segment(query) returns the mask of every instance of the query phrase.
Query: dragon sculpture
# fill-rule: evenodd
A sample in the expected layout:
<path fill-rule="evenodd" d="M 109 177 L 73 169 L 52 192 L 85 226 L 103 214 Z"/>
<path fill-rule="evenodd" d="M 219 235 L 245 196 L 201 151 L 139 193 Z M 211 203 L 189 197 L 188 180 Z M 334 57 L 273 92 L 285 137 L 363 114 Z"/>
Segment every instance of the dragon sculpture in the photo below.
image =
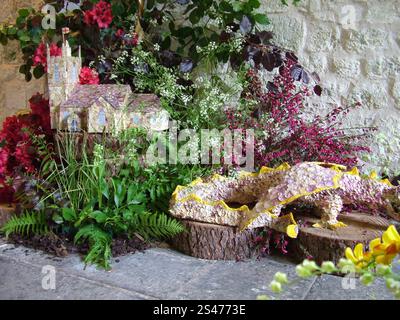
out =
<path fill-rule="evenodd" d="M 371 212 L 381 212 L 398 221 L 400 220 L 400 189 L 394 186 L 387 180 L 378 180 L 375 173 L 367 177 L 361 177 L 356 167 L 348 172 L 345 167 L 340 165 L 314 162 L 305 162 L 291 166 L 285 163 L 276 168 L 262 167 L 258 173 L 240 172 L 234 177 L 227 177 L 215 175 L 203 181 L 200 177 L 187 186 L 178 186 L 171 197 L 170 211 L 173 216 L 183 219 L 238 227 L 242 230 L 248 228 L 254 228 L 264 226 L 286 233 L 291 237 L 297 237 L 298 227 L 292 213 L 282 216 L 281 211 L 287 204 L 307 204 L 316 207 L 321 215 L 320 221 L 313 226 L 332 229 L 346 226 L 337 220 L 338 215 L 343 209 L 344 205 L 357 205 Z"/>

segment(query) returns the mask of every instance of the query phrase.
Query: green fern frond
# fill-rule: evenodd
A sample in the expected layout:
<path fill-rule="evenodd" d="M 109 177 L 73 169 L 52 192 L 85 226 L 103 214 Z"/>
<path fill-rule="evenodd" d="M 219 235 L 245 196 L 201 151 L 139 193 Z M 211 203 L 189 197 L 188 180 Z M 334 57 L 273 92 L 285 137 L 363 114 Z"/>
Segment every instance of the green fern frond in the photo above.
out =
<path fill-rule="evenodd" d="M 142 213 L 137 215 L 136 215 L 132 223 L 132 227 L 134 231 L 138 233 L 142 236 L 146 238 L 155 238 L 160 239 L 169 238 L 174 236 L 186 230 L 183 225 L 178 221 L 169 217 L 165 214 L 149 213 Z"/>
<path fill-rule="evenodd" d="M 106 269 L 110 269 L 110 265 L 109 262 L 112 256 L 111 249 L 111 236 L 103 230 L 92 224 L 83 227 L 79 230 L 75 236 L 74 241 L 75 243 L 79 242 L 83 240 L 88 240 L 90 249 L 87 255 L 84 260 L 85 264 L 95 264 Z"/>
<path fill-rule="evenodd" d="M 29 234 L 42 235 L 48 233 L 49 230 L 44 213 L 31 213 L 27 212 L 19 216 L 15 215 L 11 217 L 9 221 L 1 228 L 1 232 L 5 233 L 7 238 L 10 234 L 16 233 L 14 234 L 29 235 Z"/>

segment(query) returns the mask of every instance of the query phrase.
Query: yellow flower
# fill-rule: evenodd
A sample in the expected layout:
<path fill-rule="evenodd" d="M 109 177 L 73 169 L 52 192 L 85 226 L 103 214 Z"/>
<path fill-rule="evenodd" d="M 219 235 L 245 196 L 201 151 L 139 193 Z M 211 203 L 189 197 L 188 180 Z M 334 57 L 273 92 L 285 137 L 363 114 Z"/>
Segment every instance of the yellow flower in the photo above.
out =
<path fill-rule="evenodd" d="M 359 243 L 355 246 L 354 251 L 350 248 L 346 248 L 345 253 L 346 258 L 352 261 L 357 268 L 362 268 L 368 265 L 371 259 L 371 255 L 370 252 L 364 252 L 364 247 L 362 243 Z"/>
<path fill-rule="evenodd" d="M 350 248 L 346 248 L 345 255 L 350 260 L 355 264 L 357 268 L 361 268 L 365 267 L 374 259 L 377 264 L 389 265 L 392 261 L 396 255 L 400 253 L 400 236 L 395 227 L 392 225 L 382 234 L 382 239 L 378 238 L 372 240 L 369 244 L 369 251 L 365 252 L 362 244 L 360 243 L 356 245 L 353 252 Z"/>
<path fill-rule="evenodd" d="M 382 239 L 384 243 L 395 243 L 397 248 L 399 248 L 400 250 L 400 236 L 396 229 L 394 225 L 392 225 L 388 227 L 388 228 L 383 234 Z"/>

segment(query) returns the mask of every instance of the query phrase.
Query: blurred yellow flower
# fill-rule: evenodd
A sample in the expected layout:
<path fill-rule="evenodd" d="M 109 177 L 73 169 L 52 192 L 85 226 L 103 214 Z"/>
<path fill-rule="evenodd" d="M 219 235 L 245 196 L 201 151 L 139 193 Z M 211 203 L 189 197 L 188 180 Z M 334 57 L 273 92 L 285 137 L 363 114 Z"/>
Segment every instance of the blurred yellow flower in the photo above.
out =
<path fill-rule="evenodd" d="M 371 260 L 371 253 L 369 252 L 364 252 L 364 247 L 362 243 L 359 243 L 355 246 L 354 251 L 350 248 L 346 248 L 345 253 L 346 258 L 353 262 L 356 267 L 358 268 L 362 268 L 368 266 L 368 265 Z"/>
<path fill-rule="evenodd" d="M 382 239 L 378 238 L 372 240 L 369 244 L 369 251 L 364 252 L 363 244 L 360 243 L 355 246 L 354 251 L 350 248 L 346 248 L 345 254 L 348 259 L 352 261 L 357 268 L 362 268 L 367 266 L 371 261 L 375 261 L 378 264 L 383 264 L 387 265 L 391 263 L 395 256 L 400 253 L 400 236 L 395 227 L 392 225 L 382 234 Z"/>

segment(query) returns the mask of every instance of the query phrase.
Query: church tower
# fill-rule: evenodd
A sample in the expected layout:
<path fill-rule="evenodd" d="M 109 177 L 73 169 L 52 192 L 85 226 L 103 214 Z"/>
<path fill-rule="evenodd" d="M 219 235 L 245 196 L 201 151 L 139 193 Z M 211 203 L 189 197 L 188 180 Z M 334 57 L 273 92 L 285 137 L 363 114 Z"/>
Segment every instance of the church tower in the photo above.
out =
<path fill-rule="evenodd" d="M 51 121 L 51 129 L 59 129 L 59 108 L 62 103 L 66 101 L 76 85 L 79 83 L 79 76 L 82 64 L 81 53 L 81 49 L 79 46 L 79 53 L 78 57 L 73 57 L 71 53 L 71 48 L 68 41 L 64 41 L 62 47 L 62 56 L 50 56 L 50 50 L 48 45 L 47 50 L 47 59 L 48 85 Z"/>

